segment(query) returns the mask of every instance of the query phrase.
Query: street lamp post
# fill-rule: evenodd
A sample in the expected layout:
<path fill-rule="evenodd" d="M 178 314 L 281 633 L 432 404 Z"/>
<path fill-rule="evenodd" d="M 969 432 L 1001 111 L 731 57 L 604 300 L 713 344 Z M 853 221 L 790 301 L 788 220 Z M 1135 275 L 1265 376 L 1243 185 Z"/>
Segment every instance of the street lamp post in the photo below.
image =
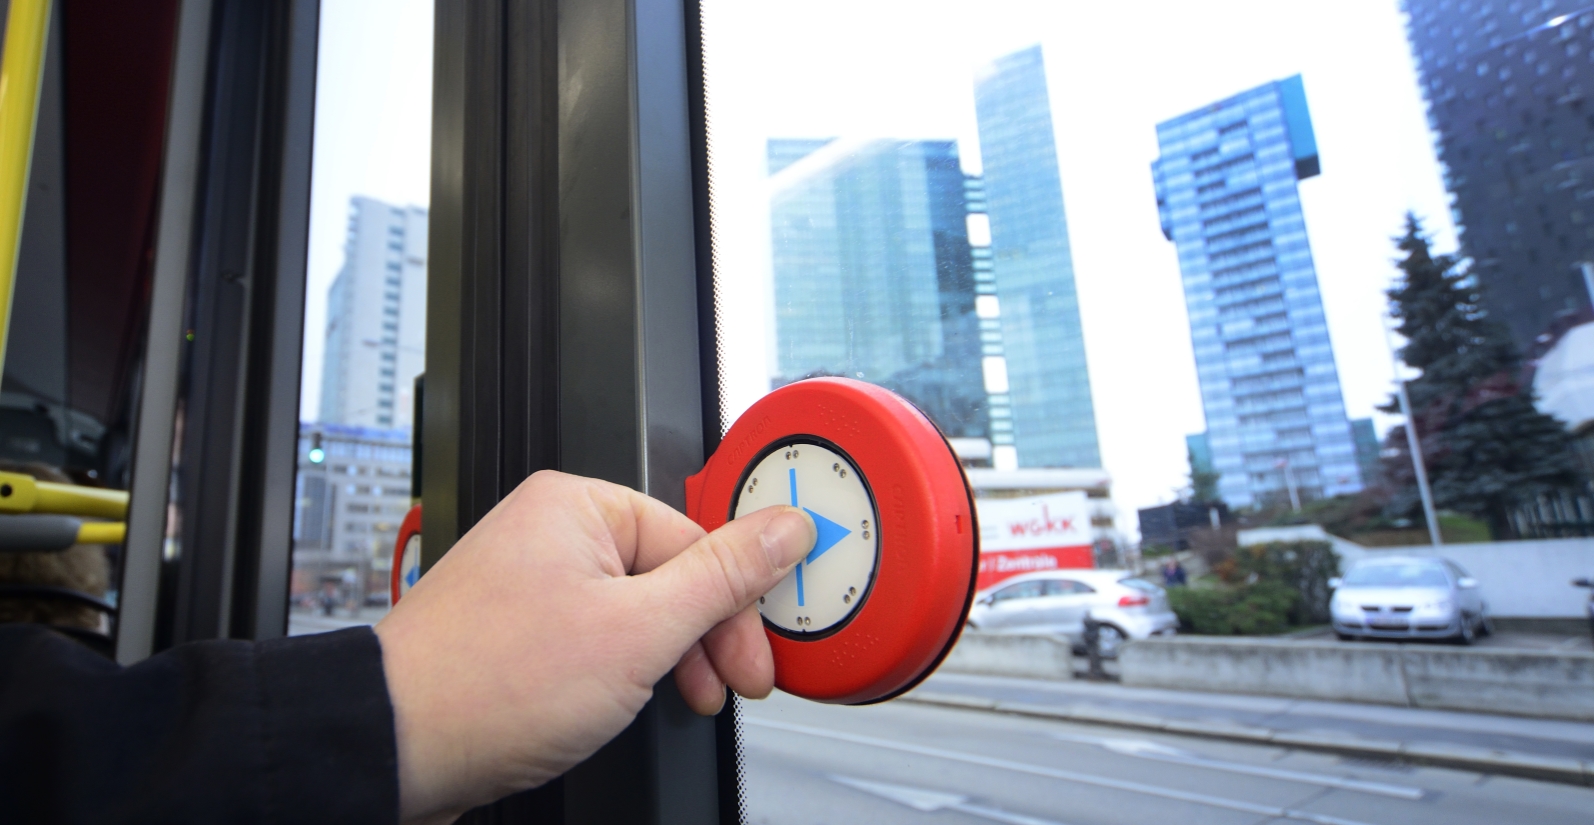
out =
<path fill-rule="evenodd" d="M 1384 329 L 1386 348 L 1389 350 L 1400 409 L 1405 421 L 1405 433 L 1427 525 L 1431 544 L 1436 547 L 1443 545 L 1431 489 L 1426 472 L 1421 445 L 1411 410 L 1406 381 L 1400 377 L 1399 363 L 1391 340 L 1389 327 L 1386 322 Z"/>
<path fill-rule="evenodd" d="M 1296 481 L 1288 455 L 1277 460 L 1275 467 L 1282 469 L 1285 482 L 1293 512 L 1299 512 L 1301 508 L 1300 498 Z"/>

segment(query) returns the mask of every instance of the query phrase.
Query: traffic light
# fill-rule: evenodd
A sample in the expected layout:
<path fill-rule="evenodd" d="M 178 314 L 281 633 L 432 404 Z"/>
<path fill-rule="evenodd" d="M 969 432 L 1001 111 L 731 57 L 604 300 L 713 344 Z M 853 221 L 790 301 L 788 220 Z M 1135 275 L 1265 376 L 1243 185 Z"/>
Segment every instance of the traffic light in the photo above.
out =
<path fill-rule="evenodd" d="M 319 432 L 312 433 L 311 444 L 308 454 L 309 461 L 314 464 L 321 464 L 325 459 L 325 451 L 322 445 L 322 434 Z"/>

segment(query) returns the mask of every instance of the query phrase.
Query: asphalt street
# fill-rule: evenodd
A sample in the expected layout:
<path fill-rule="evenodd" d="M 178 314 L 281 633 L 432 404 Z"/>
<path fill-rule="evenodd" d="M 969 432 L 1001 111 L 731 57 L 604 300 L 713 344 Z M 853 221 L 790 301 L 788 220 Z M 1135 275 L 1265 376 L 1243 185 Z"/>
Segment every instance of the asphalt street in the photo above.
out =
<path fill-rule="evenodd" d="M 1442 823 L 1587 823 L 1594 819 L 1594 789 L 1453 770 L 1357 760 L 1266 745 L 1254 745 L 900 702 L 860 708 L 825 706 L 778 694 L 765 701 L 744 703 L 745 793 L 749 822 L 764 825 L 823 825 L 827 823 L 1011 823 L 1015 825 L 1107 825 L 1111 823 L 1247 824 L 1309 822 L 1324 825 L 1381 825 Z"/>
<path fill-rule="evenodd" d="M 1594 759 L 1594 723 L 1314 700 L 1132 687 L 1076 680 L 1067 682 L 939 673 L 927 680 L 914 695 L 974 698 L 1061 708 L 1088 708 L 1173 720 L 1259 728 L 1378 741 L 1439 743 L 1547 756 Z"/>

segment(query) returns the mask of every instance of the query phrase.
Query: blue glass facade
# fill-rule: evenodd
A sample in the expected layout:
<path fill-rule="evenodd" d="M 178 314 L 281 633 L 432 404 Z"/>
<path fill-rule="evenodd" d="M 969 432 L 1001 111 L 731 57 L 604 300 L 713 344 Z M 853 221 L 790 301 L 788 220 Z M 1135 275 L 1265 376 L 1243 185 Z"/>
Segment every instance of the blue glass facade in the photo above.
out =
<path fill-rule="evenodd" d="M 851 145 L 832 140 L 774 140 L 769 143 L 777 385 L 812 375 L 845 375 L 887 386 L 915 402 L 950 436 L 985 437 L 988 433 L 987 399 L 981 375 L 973 261 L 968 237 L 965 179 L 954 142 L 883 140 Z"/>
<path fill-rule="evenodd" d="M 1177 247 L 1207 428 L 1205 439 L 1224 500 L 1232 506 L 1248 506 L 1286 500 L 1289 475 L 1305 499 L 1355 492 L 1363 488 L 1355 443 L 1347 420 L 1296 183 L 1319 172 L 1316 145 L 1299 75 L 1264 85 L 1157 125 L 1160 155 L 1152 167 L 1162 231 Z"/>
<path fill-rule="evenodd" d="M 1099 467 L 1101 463 L 1042 53 L 1038 46 L 1000 58 L 986 68 L 976 80 L 975 97 L 996 294 L 1000 305 L 1000 324 L 1012 414 L 1012 435 L 1020 466 Z"/>

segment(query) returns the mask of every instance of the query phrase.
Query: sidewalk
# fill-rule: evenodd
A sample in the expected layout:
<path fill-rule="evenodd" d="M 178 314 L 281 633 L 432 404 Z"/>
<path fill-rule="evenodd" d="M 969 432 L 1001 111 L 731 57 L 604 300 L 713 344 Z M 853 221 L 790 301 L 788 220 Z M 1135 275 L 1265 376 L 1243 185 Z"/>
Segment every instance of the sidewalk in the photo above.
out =
<path fill-rule="evenodd" d="M 1061 682 L 943 673 L 935 675 L 902 700 L 1145 730 L 1278 745 L 1385 761 L 1391 760 L 1594 786 L 1594 724 L 1348 703 L 1126 687 L 1109 683 Z"/>

